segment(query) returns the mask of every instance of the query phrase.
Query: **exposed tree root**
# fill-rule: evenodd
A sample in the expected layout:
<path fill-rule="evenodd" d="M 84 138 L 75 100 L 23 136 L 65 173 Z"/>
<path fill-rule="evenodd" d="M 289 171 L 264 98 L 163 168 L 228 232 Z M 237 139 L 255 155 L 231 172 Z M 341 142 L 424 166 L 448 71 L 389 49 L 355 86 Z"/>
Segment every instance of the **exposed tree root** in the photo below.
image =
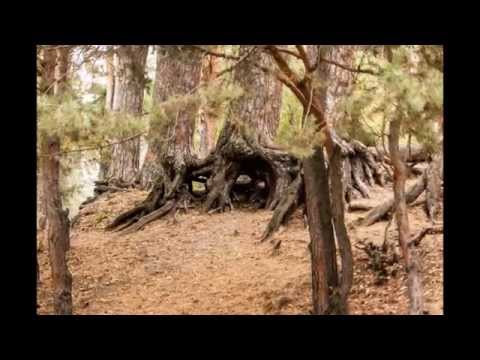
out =
<path fill-rule="evenodd" d="M 286 191 L 281 198 L 278 205 L 275 210 L 270 221 L 267 226 L 262 236 L 260 241 L 262 242 L 269 238 L 281 225 L 286 223 L 289 217 L 295 210 L 298 206 L 303 192 L 303 178 L 301 174 L 298 174 L 296 178 L 288 187 Z"/>
<path fill-rule="evenodd" d="M 261 241 L 268 239 L 283 224 L 287 223 L 291 215 L 303 201 L 303 175 L 300 169 L 300 162 L 293 156 L 282 150 L 263 145 L 255 138 L 243 136 L 230 124 L 224 128 L 215 149 L 203 161 L 195 158 L 184 159 L 182 166 L 163 165 L 163 170 L 144 202 L 136 207 L 121 214 L 108 225 L 105 229 L 120 231 L 125 234 L 140 230 L 148 223 L 160 218 L 180 206 L 187 209 L 198 203 L 202 212 L 210 214 L 236 208 L 234 203 L 246 203 L 257 208 L 265 208 L 273 211 L 272 217 L 261 237 Z M 375 184 L 383 185 L 384 175 L 379 164 L 369 149 L 359 142 L 348 143 L 342 140 L 342 147 L 344 195 L 347 202 L 360 196 L 368 197 L 368 187 Z M 194 190 L 193 182 L 204 184 L 205 190 Z"/>
<path fill-rule="evenodd" d="M 140 230 L 146 225 L 151 222 L 155 220 L 160 218 L 165 215 L 173 209 L 176 203 L 176 200 L 168 200 L 163 206 L 156 210 L 144 216 L 133 224 L 133 225 L 126 228 L 121 234 L 124 235 Z"/>
<path fill-rule="evenodd" d="M 393 196 L 381 204 L 371 210 L 359 223 L 364 226 L 369 226 L 382 219 L 389 214 L 392 210 L 394 203 Z M 406 200 L 407 204 L 409 204 L 416 200 L 421 193 L 425 190 L 426 184 L 426 172 L 417 180 L 417 182 L 406 191 Z"/>
<path fill-rule="evenodd" d="M 428 234 L 436 234 L 443 233 L 443 225 L 436 225 L 438 226 L 433 226 L 427 227 L 418 232 L 416 235 L 412 236 L 411 241 L 410 239 L 410 244 L 412 244 L 415 246 L 419 246 L 423 238 Z"/>

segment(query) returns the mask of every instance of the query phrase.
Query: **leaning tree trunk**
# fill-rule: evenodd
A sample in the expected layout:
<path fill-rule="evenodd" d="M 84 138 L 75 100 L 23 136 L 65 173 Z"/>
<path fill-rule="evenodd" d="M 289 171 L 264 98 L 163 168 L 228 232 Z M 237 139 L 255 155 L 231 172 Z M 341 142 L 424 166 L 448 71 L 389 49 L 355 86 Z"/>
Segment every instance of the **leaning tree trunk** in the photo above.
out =
<path fill-rule="evenodd" d="M 142 115 L 145 78 L 144 72 L 148 50 L 148 46 L 142 45 L 121 45 L 116 49 L 114 65 L 115 71 L 114 88 L 112 104 L 112 111 L 137 116 Z M 111 159 L 107 173 L 106 178 L 109 182 L 114 182 L 126 184 L 132 184 L 136 177 L 139 169 L 140 147 L 140 140 L 138 137 L 129 141 L 114 145 L 112 149 Z"/>
<path fill-rule="evenodd" d="M 154 92 L 155 103 L 159 104 L 170 100 L 169 104 L 164 104 L 161 115 L 151 123 L 149 138 L 150 142 L 149 147 L 140 178 L 144 184 L 152 183 L 153 187 L 146 199 L 140 206 L 117 217 L 107 228 L 112 229 L 122 225 L 121 229 L 127 232 L 138 230 L 150 222 L 170 212 L 174 212 L 178 204 L 185 204 L 190 198 L 190 186 L 187 176 L 188 171 L 195 167 L 197 162 L 191 152 L 193 132 L 195 117 L 198 112 L 198 100 L 190 95 L 200 82 L 201 58 L 201 53 L 193 50 L 188 46 L 162 46 L 158 48 L 156 78 Z"/>
<path fill-rule="evenodd" d="M 407 208 L 407 203 L 405 193 L 405 184 L 407 176 L 407 169 L 399 150 L 399 140 L 400 136 L 401 120 L 398 118 L 390 122 L 389 139 L 389 149 L 394 169 L 394 180 L 395 214 L 399 237 L 399 242 L 404 256 L 407 274 L 408 278 L 407 283 L 410 302 L 410 314 L 423 314 L 423 287 L 421 281 L 421 270 L 420 259 L 414 246 L 410 242 L 410 233 Z"/>

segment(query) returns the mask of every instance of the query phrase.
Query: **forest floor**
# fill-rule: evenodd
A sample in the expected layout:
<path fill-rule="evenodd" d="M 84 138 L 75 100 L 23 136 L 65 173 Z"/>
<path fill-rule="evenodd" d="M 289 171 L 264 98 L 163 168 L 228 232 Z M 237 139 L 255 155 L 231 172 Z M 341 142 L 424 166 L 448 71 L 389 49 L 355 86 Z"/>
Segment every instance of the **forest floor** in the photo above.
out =
<path fill-rule="evenodd" d="M 204 215 L 193 209 L 174 218 L 155 221 L 136 233 L 122 236 L 117 233 L 103 232 L 103 227 L 118 214 L 144 200 L 145 192 L 132 190 L 127 192 L 106 195 L 81 210 L 81 216 L 71 233 L 72 238 L 68 264 L 73 276 L 73 298 L 74 314 L 308 314 L 311 308 L 311 282 L 310 255 L 308 250 L 309 236 L 300 211 L 295 214 L 290 223 L 272 237 L 283 240 L 278 254 L 272 255 L 272 245 L 269 241 L 259 244 L 258 240 L 271 216 L 271 212 L 264 210 L 240 209 L 220 214 Z M 404 272 L 400 271 L 381 285 L 376 284 L 376 274 L 369 268 L 366 253 L 354 246 L 354 281 L 349 301 L 351 314 L 408 314 L 408 302 Z M 443 233 L 425 236 L 419 247 L 423 265 L 426 307 L 430 314 L 443 314 Z M 40 283 L 37 288 L 38 314 L 52 313 L 51 278 L 46 251 L 39 251 Z M 357 227 L 349 233 L 353 246 L 364 240 L 382 243 L 386 224 L 384 220 L 369 227 Z M 409 209 L 412 235 L 429 224 L 421 205 Z M 375 188 L 370 201 L 379 203 L 392 195 L 391 188 Z M 388 232 L 390 240 L 397 242 L 396 226 L 392 223 Z M 347 223 L 365 214 L 364 212 L 347 213 Z M 444 215 L 442 207 L 439 219 Z"/>

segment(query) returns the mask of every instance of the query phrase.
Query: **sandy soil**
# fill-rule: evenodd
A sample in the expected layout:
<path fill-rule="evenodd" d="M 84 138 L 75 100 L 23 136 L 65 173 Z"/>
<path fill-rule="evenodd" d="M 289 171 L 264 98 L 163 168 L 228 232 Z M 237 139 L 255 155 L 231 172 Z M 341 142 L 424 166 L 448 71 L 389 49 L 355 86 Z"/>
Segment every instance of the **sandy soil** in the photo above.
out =
<path fill-rule="evenodd" d="M 270 242 L 259 244 L 258 239 L 271 216 L 271 212 L 241 209 L 221 214 L 203 215 L 194 210 L 175 218 L 158 220 L 137 233 L 124 236 L 102 231 L 103 226 L 120 212 L 143 200 L 145 192 L 131 191 L 127 193 L 110 194 L 83 209 L 81 218 L 73 230 L 69 264 L 73 277 L 74 314 L 308 314 L 311 308 L 310 255 L 307 248 L 309 237 L 300 213 L 295 214 L 289 225 L 275 234 L 273 240 L 283 239 L 279 254 L 273 256 Z M 407 314 L 406 278 L 401 271 L 382 285 L 375 285 L 376 274 L 368 267 L 368 260 L 364 252 L 354 247 L 354 282 L 350 298 L 351 314 Z M 430 314 L 443 314 L 443 234 L 426 236 L 420 247 L 423 264 L 426 305 Z M 40 282 L 37 293 L 39 314 L 50 314 L 52 308 L 50 271 L 46 251 L 39 253 L 40 271 Z M 386 222 L 381 222 L 368 227 L 358 227 L 350 233 L 353 245 L 363 240 L 382 241 Z M 410 221 L 413 234 L 429 223 L 420 205 L 410 209 Z M 372 202 L 377 203 L 392 195 L 390 189 L 377 188 L 372 194 Z M 389 238 L 397 242 L 395 224 L 389 230 Z M 351 221 L 365 213 L 347 214 L 347 222 Z"/>

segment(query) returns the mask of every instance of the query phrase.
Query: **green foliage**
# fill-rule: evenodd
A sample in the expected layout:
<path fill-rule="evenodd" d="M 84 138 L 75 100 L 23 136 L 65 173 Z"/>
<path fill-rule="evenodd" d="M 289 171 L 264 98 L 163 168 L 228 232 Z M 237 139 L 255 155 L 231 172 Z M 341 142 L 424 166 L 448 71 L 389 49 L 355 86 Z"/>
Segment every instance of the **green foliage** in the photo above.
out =
<path fill-rule="evenodd" d="M 294 94 L 289 90 L 284 90 L 282 96 L 282 103 L 280 121 L 276 138 L 276 142 L 286 148 L 286 150 L 298 158 L 302 159 L 313 154 L 313 150 L 316 145 L 321 145 L 324 139 L 315 126 L 315 122 L 311 116 L 306 120 L 304 126 L 302 126 L 303 112 L 303 107 Z"/>
<path fill-rule="evenodd" d="M 391 62 L 382 57 L 371 54 L 367 55 L 366 63 L 380 70 L 380 74 L 376 76 L 364 74 L 360 75 L 349 97 L 342 102 L 342 108 L 346 113 L 339 126 L 342 132 L 347 136 L 356 138 L 367 143 L 377 140 L 381 136 L 380 125 L 384 119 L 388 121 L 395 118 L 401 118 L 403 123 L 403 135 L 413 133 L 418 142 L 434 151 L 433 144 L 438 143 L 437 134 L 433 130 L 432 123 L 435 118 L 443 114 L 443 74 L 438 68 L 431 65 L 432 59 L 426 60 L 424 54 L 426 46 L 397 46 L 386 49 L 392 53 Z M 435 52 L 438 56 L 438 48 Z"/>
<path fill-rule="evenodd" d="M 40 144 L 43 136 L 59 136 L 62 146 L 62 151 L 67 151 L 80 146 L 95 146 L 104 144 L 106 139 L 110 139 L 125 138 L 146 130 L 146 122 L 145 118 L 123 113 L 104 113 L 103 108 L 103 104 L 93 103 L 87 104 L 83 103 L 77 98 L 70 95 L 66 95 L 62 97 L 48 96 L 37 96 L 37 133 L 38 139 L 37 144 Z"/>

